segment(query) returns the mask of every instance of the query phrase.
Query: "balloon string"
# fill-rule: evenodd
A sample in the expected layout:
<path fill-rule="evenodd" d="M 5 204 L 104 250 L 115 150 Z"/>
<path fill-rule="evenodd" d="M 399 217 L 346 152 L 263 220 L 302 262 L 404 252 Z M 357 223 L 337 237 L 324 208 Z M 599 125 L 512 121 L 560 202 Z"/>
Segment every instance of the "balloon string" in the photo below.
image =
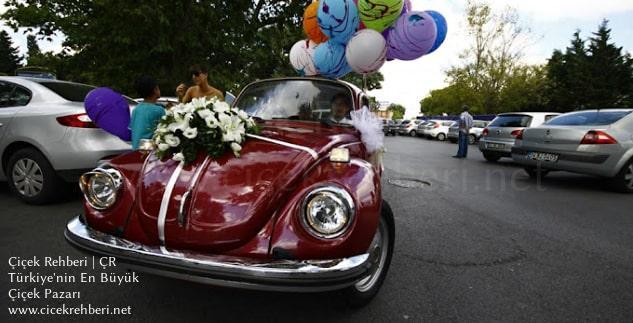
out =
<path fill-rule="evenodd" d="M 366 92 L 367 92 L 367 74 L 363 73 L 362 76 L 363 74 L 363 91 Z"/>

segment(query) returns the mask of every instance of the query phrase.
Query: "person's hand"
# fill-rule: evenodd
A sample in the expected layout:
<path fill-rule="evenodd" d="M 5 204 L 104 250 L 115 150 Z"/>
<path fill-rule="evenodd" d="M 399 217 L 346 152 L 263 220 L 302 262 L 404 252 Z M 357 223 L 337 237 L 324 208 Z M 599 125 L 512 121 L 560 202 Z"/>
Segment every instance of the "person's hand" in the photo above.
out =
<path fill-rule="evenodd" d="M 185 84 L 183 83 L 182 83 L 176 88 L 176 92 L 179 97 L 181 97 L 185 95 L 187 88 Z"/>

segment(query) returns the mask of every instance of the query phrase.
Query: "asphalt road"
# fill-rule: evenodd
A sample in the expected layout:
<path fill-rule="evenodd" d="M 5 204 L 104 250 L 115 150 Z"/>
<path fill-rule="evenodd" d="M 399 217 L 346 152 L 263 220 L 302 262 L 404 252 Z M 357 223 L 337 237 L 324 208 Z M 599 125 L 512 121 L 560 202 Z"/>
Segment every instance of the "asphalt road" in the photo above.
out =
<path fill-rule="evenodd" d="M 378 296 L 365 309 L 345 309 L 338 294 L 291 294 L 254 292 L 215 288 L 142 274 L 139 283 L 120 286 L 97 284 L 71 284 L 58 287 L 63 290 L 81 291 L 81 301 L 50 300 L 29 302 L 38 306 L 87 303 L 100 306 L 132 306 L 132 315 L 125 317 L 9 317 L 7 307 L 26 305 L 10 301 L 7 292 L 11 287 L 27 289 L 33 285 L 9 284 L 7 273 L 0 276 L 3 320 L 85 321 L 89 320 L 172 321 L 289 321 L 373 322 L 398 321 L 552 321 L 612 321 L 631 322 L 633 318 L 633 196 L 610 192 L 605 182 L 594 178 L 562 172 L 552 173 L 540 182 L 532 180 L 507 159 L 495 165 L 485 162 L 476 148 L 471 146 L 470 157 L 465 160 L 451 159 L 457 145 L 405 137 L 387 137 L 383 194 L 395 212 L 397 233 L 395 251 L 389 275 Z M 80 197 L 75 194 L 63 203 L 38 207 L 24 205 L 11 196 L 5 183 L 0 183 L 0 266 L 5 273 L 11 271 L 6 260 L 11 256 L 83 256 L 64 241 L 62 233 L 66 222 L 81 210 Z M 392 185 L 388 182 L 416 186 L 409 188 Z M 45 273 L 53 269 L 42 268 L 40 272 Z M 402 179 L 429 182 L 407 182 Z"/>

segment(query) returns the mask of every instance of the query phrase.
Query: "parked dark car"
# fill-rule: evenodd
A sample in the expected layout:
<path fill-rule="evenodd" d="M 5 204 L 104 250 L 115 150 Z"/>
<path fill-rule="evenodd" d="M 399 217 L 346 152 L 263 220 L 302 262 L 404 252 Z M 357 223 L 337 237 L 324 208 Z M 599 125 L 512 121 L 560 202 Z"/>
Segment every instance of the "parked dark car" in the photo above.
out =
<path fill-rule="evenodd" d="M 391 135 L 397 135 L 398 128 L 398 124 L 395 121 L 391 120 L 383 119 L 383 131 L 386 136 Z"/>

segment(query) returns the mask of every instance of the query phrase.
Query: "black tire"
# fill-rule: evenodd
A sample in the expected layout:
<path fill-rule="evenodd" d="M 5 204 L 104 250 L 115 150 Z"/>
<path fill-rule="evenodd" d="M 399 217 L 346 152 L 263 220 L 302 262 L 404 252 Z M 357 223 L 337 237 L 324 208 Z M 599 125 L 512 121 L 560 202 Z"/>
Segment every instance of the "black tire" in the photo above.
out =
<path fill-rule="evenodd" d="M 620 192 L 625 193 L 633 193 L 633 158 L 625 165 L 611 182 L 614 189 Z"/>
<path fill-rule="evenodd" d="M 414 130 L 413 130 L 408 134 L 412 137 L 416 137 L 417 136 L 417 132 Z"/>
<path fill-rule="evenodd" d="M 367 304 L 376 296 L 387 275 L 393 253 L 395 238 L 395 226 L 393 214 L 391 208 L 387 202 L 383 200 L 380 221 L 375 240 L 378 236 L 378 232 L 388 235 L 387 239 L 382 241 L 387 243 L 387 250 L 384 254 L 380 251 L 379 255 L 372 256 L 378 260 L 376 271 L 369 275 L 352 286 L 344 290 L 344 296 L 346 301 L 350 307 L 361 307 Z M 372 245 L 375 243 L 372 240 Z"/>
<path fill-rule="evenodd" d="M 475 144 L 477 140 L 477 137 L 476 139 L 475 135 L 470 134 L 468 140 L 470 145 Z"/>
<path fill-rule="evenodd" d="M 8 160 L 6 172 L 10 190 L 20 199 L 28 204 L 40 205 L 50 202 L 58 198 L 63 190 L 59 189 L 66 184 L 57 174 L 43 154 L 34 148 L 23 148 L 12 154 Z"/>
<path fill-rule="evenodd" d="M 441 141 L 445 141 L 446 139 L 446 135 L 443 133 L 439 133 L 436 138 L 437 140 Z"/>
<path fill-rule="evenodd" d="M 525 167 L 524 169 L 530 178 L 535 179 L 542 178 L 546 176 L 546 175 L 551 171 L 546 169 L 534 167 Z"/>
<path fill-rule="evenodd" d="M 498 154 L 490 152 L 483 152 L 483 155 L 485 159 L 489 162 L 496 162 L 502 157 L 498 155 Z"/>

